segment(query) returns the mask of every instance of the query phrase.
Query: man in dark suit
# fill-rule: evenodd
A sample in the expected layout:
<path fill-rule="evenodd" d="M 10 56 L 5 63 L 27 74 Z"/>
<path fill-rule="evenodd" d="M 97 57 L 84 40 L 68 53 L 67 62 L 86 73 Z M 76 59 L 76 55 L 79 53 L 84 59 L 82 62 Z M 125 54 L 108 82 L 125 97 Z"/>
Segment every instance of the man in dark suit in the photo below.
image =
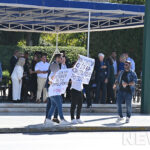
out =
<path fill-rule="evenodd" d="M 109 74 L 109 66 L 108 62 L 104 60 L 104 55 L 103 53 L 99 53 L 98 56 L 98 61 L 97 61 L 95 66 L 96 76 L 96 102 L 99 103 L 99 101 L 103 104 L 107 103 L 106 102 L 106 96 L 107 86 Z M 101 101 L 100 99 L 100 90 L 102 90 L 102 92 Z"/>
<path fill-rule="evenodd" d="M 18 60 L 19 56 L 20 55 L 18 50 L 17 50 L 13 53 L 15 54 L 11 57 L 10 62 L 10 71 L 9 69 L 10 77 L 12 73 Z M 10 100 L 12 100 L 12 84 L 10 84 L 8 98 Z"/>
<path fill-rule="evenodd" d="M 24 70 L 22 82 L 21 96 L 21 100 L 26 101 L 28 101 L 27 97 L 28 98 L 29 85 L 30 85 L 29 81 L 30 83 L 29 78 L 30 75 L 29 72 L 30 63 L 29 65 L 29 60 L 28 56 L 29 58 L 29 54 L 26 50 L 24 53 L 25 62 L 24 69 Z"/>
<path fill-rule="evenodd" d="M 11 75 L 18 60 L 19 56 L 19 51 L 17 50 L 13 53 L 15 54 L 11 57 L 10 62 L 10 75 Z"/>

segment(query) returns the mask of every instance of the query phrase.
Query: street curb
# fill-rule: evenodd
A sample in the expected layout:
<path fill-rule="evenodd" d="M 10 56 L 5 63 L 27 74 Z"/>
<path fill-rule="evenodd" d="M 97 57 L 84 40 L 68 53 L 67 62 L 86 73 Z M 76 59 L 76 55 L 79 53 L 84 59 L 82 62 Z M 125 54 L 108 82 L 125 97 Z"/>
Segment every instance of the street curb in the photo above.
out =
<path fill-rule="evenodd" d="M 150 131 L 150 126 L 127 126 L 129 127 L 121 126 L 111 127 L 95 126 L 69 126 L 65 127 L 61 126 L 62 127 L 58 126 L 59 127 L 55 126 L 57 127 L 30 127 L 14 128 L 0 128 L 0 134 L 5 133 L 36 133 L 53 132 L 113 132 L 113 131 L 115 132 L 120 131 L 124 132 L 131 131 L 129 132 L 136 131 Z"/>

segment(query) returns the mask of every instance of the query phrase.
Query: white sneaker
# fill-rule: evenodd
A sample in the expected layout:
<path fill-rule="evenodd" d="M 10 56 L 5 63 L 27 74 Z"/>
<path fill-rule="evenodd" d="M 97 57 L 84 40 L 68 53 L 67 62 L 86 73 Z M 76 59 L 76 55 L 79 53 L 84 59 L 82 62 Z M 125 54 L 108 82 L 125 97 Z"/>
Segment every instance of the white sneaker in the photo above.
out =
<path fill-rule="evenodd" d="M 71 124 L 77 124 L 78 123 L 76 119 L 72 119 L 74 120 L 71 120 Z"/>
<path fill-rule="evenodd" d="M 130 118 L 128 117 L 126 117 L 126 123 L 129 123 L 130 122 Z"/>
<path fill-rule="evenodd" d="M 61 120 L 59 124 L 59 125 L 63 125 L 61 126 L 66 125 L 70 125 L 71 123 L 65 120 Z"/>
<path fill-rule="evenodd" d="M 53 126 L 58 125 L 58 124 L 49 119 L 45 119 L 44 125 L 47 126 Z"/>
<path fill-rule="evenodd" d="M 123 119 L 124 121 L 124 118 L 118 117 L 117 122 L 116 120 L 116 124 L 120 124 Z"/>
<path fill-rule="evenodd" d="M 85 123 L 81 120 L 79 119 L 75 120 L 77 121 L 77 123 L 81 124 Z"/>

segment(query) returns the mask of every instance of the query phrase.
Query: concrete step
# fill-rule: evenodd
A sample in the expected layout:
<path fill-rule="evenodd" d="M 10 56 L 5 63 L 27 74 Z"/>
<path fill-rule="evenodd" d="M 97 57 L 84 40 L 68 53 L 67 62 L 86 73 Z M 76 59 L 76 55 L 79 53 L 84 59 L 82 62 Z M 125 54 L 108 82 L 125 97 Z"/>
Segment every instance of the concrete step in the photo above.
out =
<path fill-rule="evenodd" d="M 45 112 L 46 104 L 42 103 L 38 104 L 34 103 L 18 103 L 20 104 L 16 103 L 17 104 L 11 103 L 1 103 L 0 106 L 0 112 Z M 86 104 L 83 104 L 82 112 L 89 113 L 87 112 L 92 113 L 116 113 L 117 111 L 116 104 L 94 104 L 93 103 L 92 108 L 86 108 Z M 139 113 L 140 111 L 140 104 L 132 104 L 132 109 L 133 107 L 132 112 L 135 113 Z M 63 111 L 66 112 L 70 112 L 70 104 L 63 104 Z M 125 104 L 122 105 L 123 111 L 124 113 L 126 110 Z"/>

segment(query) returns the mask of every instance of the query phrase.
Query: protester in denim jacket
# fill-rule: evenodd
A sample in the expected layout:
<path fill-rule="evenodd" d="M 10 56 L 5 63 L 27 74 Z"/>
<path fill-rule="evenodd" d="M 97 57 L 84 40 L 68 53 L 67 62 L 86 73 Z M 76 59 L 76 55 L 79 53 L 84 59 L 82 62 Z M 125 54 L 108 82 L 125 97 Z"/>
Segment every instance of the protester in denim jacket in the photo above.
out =
<path fill-rule="evenodd" d="M 127 76 L 129 84 L 131 82 L 137 83 L 137 77 L 136 73 L 130 70 Z M 125 71 L 121 71 L 117 79 L 117 82 L 120 84 L 122 76 L 124 72 Z M 135 85 L 130 85 L 131 93 L 132 91 L 132 96 L 134 96 L 135 92 Z M 119 90 L 119 84 L 117 87 L 117 90 Z"/>
<path fill-rule="evenodd" d="M 115 89 L 117 86 L 117 102 L 118 112 L 119 118 L 118 118 L 116 123 L 120 123 L 123 119 L 122 109 L 122 105 L 121 107 L 123 101 L 125 100 L 126 104 L 126 109 L 127 109 L 126 113 L 127 113 L 126 123 L 128 123 L 130 120 L 132 109 L 131 102 L 132 104 L 132 98 L 134 95 L 135 89 L 135 85 L 137 82 L 137 76 L 135 72 L 131 70 L 131 62 L 127 61 L 126 61 L 124 66 L 125 70 L 120 72 L 119 76 L 118 77 L 114 86 Z"/>

